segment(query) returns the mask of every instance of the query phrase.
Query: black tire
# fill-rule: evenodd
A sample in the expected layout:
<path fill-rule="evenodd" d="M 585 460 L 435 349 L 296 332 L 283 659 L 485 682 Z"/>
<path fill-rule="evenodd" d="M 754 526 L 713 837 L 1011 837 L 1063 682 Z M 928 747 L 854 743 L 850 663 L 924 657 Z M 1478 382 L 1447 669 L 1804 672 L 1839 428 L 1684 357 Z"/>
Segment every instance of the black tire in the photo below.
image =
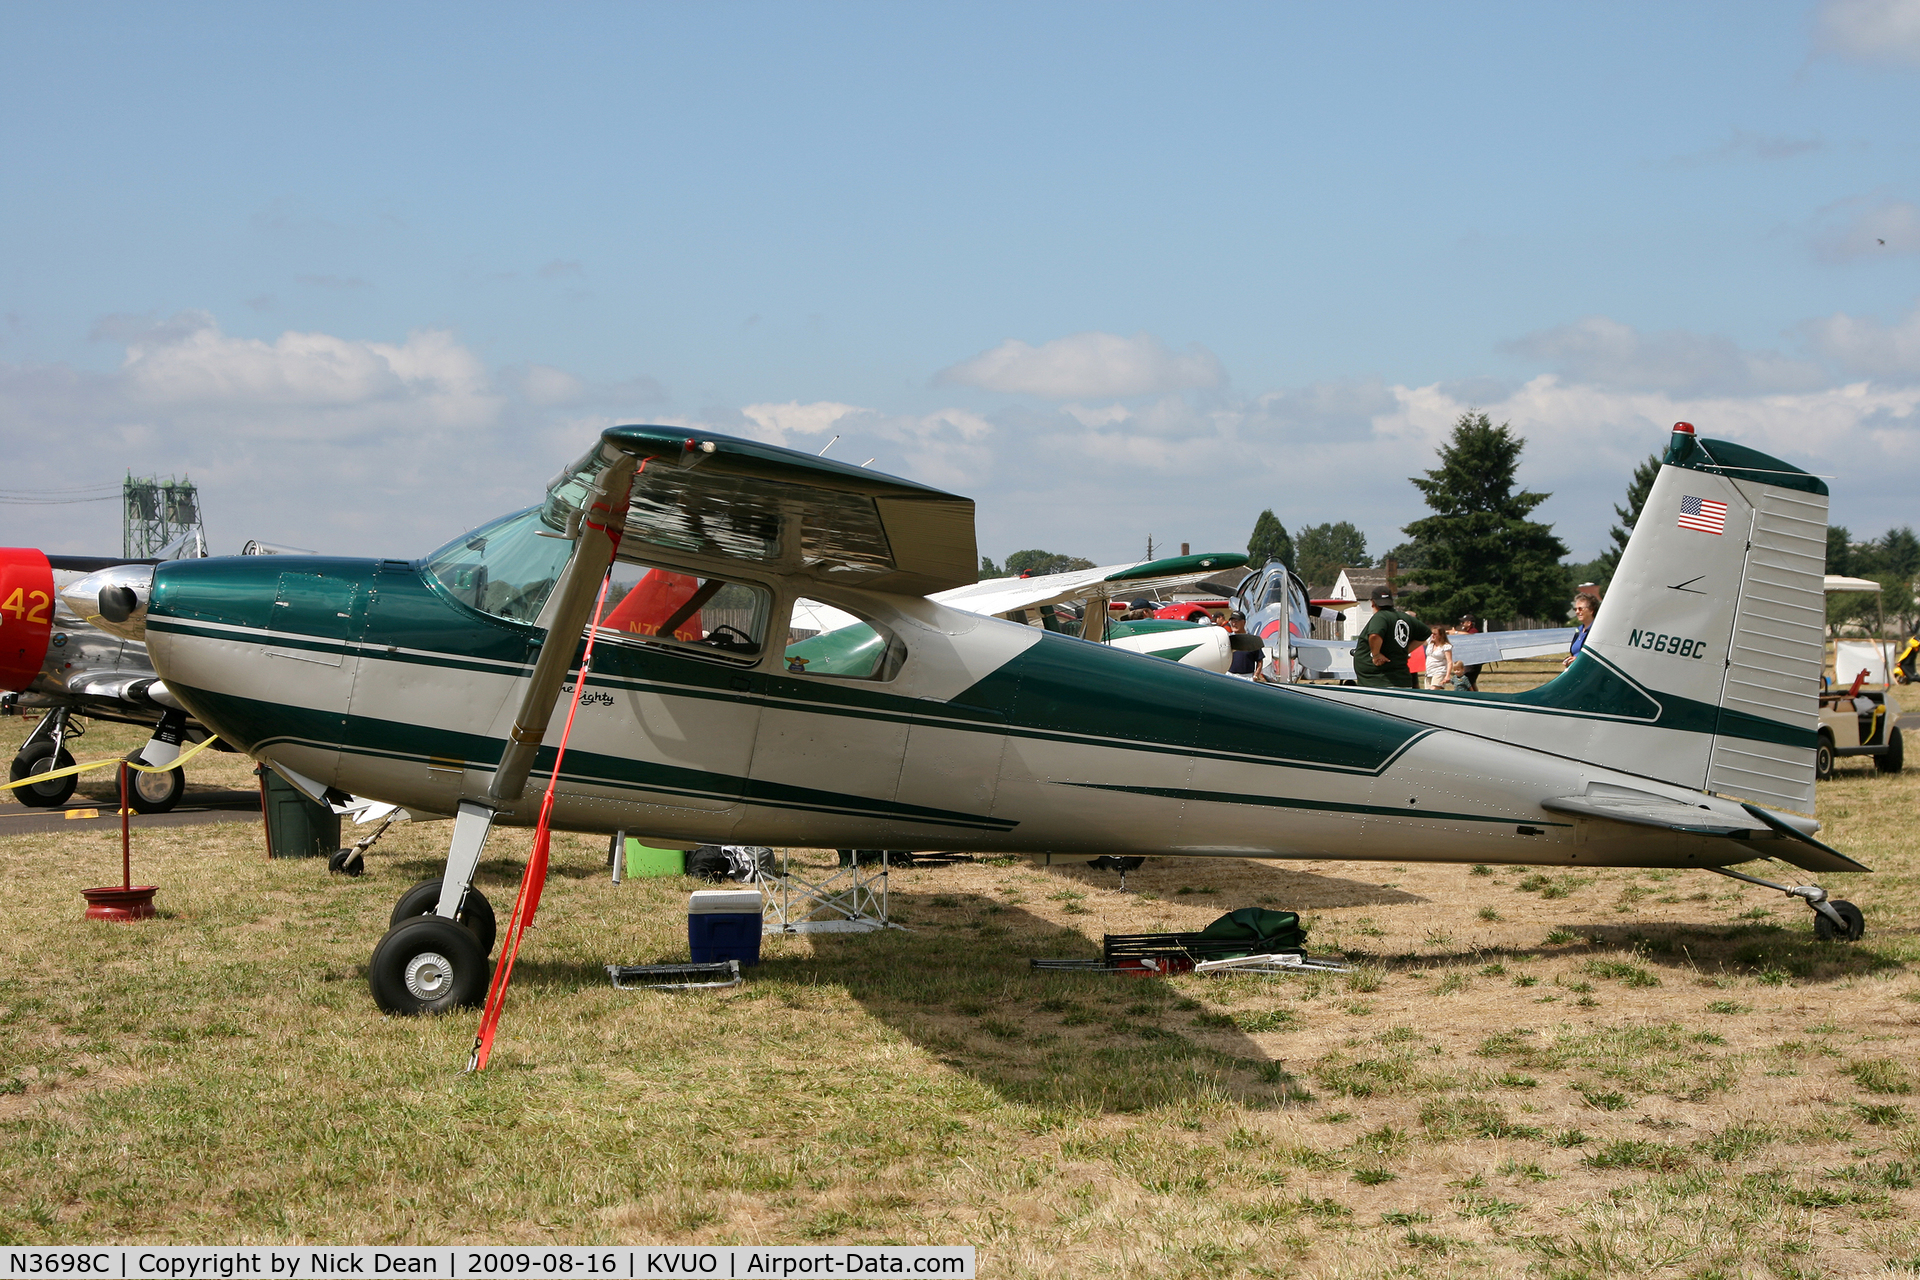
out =
<path fill-rule="evenodd" d="M 330 872 L 355 877 L 362 875 L 365 869 L 364 856 L 354 845 L 340 848 L 330 856 L 328 866 Z"/>
<path fill-rule="evenodd" d="M 1900 730 L 1896 727 L 1888 730 L 1887 750 L 1873 757 L 1875 766 L 1880 771 L 1886 773 L 1899 773 L 1903 767 L 1903 742 Z"/>
<path fill-rule="evenodd" d="M 1823 730 L 1818 735 L 1816 748 L 1815 771 L 1817 780 L 1827 780 L 1832 776 L 1835 758 L 1835 752 L 1833 740 L 1830 734 Z"/>
<path fill-rule="evenodd" d="M 162 773 L 128 771 L 128 802 L 134 812 L 145 814 L 164 813 L 173 809 L 184 794 L 186 783 L 183 769 L 175 768 Z"/>
<path fill-rule="evenodd" d="M 10 781 L 17 782 L 34 774 L 50 772 L 71 767 L 76 761 L 63 747 L 56 752 L 55 744 L 49 739 L 25 746 L 10 765 Z M 55 808 L 65 804 L 77 787 L 78 775 L 69 775 L 49 782 L 16 788 L 11 792 L 23 805 L 40 808 Z"/>
<path fill-rule="evenodd" d="M 1816 912 L 1814 924 L 1817 937 L 1824 941 L 1842 940 L 1857 941 L 1865 935 L 1864 915 L 1857 906 L 1849 901 L 1833 900 L 1830 904 L 1847 923 L 1847 930 L 1843 935 L 1824 914 Z"/>
<path fill-rule="evenodd" d="M 377 944 L 369 965 L 369 985 L 376 1004 L 386 1013 L 404 1016 L 417 1016 L 479 1006 L 485 998 L 492 967 L 467 928 L 436 916 L 411 917 L 394 926 Z"/>
<path fill-rule="evenodd" d="M 469 930 L 484 955 L 490 955 L 497 936 L 496 917 L 490 902 L 477 888 L 470 887 L 455 920 Z M 434 879 L 418 883 L 400 897 L 390 917 L 390 926 L 397 926 L 407 919 L 434 915 L 440 898 L 442 881 Z"/>

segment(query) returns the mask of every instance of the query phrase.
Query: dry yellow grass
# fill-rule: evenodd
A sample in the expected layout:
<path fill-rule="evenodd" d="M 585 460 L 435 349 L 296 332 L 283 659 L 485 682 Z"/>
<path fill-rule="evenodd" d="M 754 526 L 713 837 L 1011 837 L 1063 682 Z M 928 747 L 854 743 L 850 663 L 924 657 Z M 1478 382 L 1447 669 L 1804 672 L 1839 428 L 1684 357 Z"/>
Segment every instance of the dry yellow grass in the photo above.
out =
<path fill-rule="evenodd" d="M 768 940 L 767 962 L 742 989 L 702 996 L 611 991 L 600 964 L 684 958 L 683 879 L 606 884 L 598 840 L 563 838 L 539 923 L 527 939 L 492 1070 L 461 1075 L 476 1018 L 394 1021 L 373 1011 L 362 968 L 400 889 L 438 871 L 445 826 L 396 827 L 359 881 L 331 879 L 317 862 L 264 862 L 257 827 L 239 824 L 143 833 L 135 871 L 160 887 L 161 919 L 130 927 L 83 923 L 78 890 L 117 873 L 117 831 L 0 838 L 10 911 L 0 943 L 0 1239 L 16 1241 L 937 1241 L 975 1243 L 987 1276 L 1844 1276 L 1919 1269 L 1920 994 L 1914 823 L 1920 771 L 1888 778 L 1850 760 L 1821 794 L 1827 838 L 1877 869 L 1826 883 L 1865 909 L 1870 933 L 1861 944 L 1817 944 L 1803 907 L 1711 876 L 1348 863 L 1152 862 L 1119 887 L 1078 860 L 897 871 L 891 896 L 910 933 Z M 1344 950 L 1364 963 L 1346 977 L 1129 979 L 1030 973 L 1027 956 L 1096 954 L 1101 933 L 1190 928 L 1252 903 L 1302 910 L 1318 951 Z M 497 836 L 480 879 L 504 917 L 528 837 Z M 227 757 L 194 779 L 247 786 L 244 762 Z"/>

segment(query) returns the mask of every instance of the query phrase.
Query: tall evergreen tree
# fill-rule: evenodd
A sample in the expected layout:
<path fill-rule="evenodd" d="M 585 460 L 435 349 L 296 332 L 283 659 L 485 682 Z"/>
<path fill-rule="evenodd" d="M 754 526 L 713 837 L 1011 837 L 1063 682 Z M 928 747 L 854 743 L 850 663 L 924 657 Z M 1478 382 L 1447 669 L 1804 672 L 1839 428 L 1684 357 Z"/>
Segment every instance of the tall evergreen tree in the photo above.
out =
<path fill-rule="evenodd" d="M 1295 568 L 1295 552 L 1293 540 L 1270 508 L 1260 514 L 1253 528 L 1248 545 L 1249 567 L 1256 570 L 1272 561 L 1278 561 L 1291 569 Z"/>
<path fill-rule="evenodd" d="M 1839 576 L 1854 576 L 1854 556 L 1849 529 L 1845 526 L 1829 525 L 1827 532 L 1827 547 L 1824 573 Z"/>
<path fill-rule="evenodd" d="M 983 580 L 994 579 L 1008 576 L 1005 571 L 995 564 L 989 557 L 982 555 L 980 559 L 979 578 Z"/>
<path fill-rule="evenodd" d="M 1613 508 L 1620 523 L 1609 530 L 1613 545 L 1604 551 L 1592 566 L 1599 575 L 1593 579 L 1604 587 L 1610 582 L 1639 518 L 1661 465 L 1660 455 L 1654 453 L 1637 466 L 1628 486 L 1626 505 Z"/>
<path fill-rule="evenodd" d="M 1373 561 L 1366 551 L 1366 536 L 1353 524 L 1344 521 L 1309 526 L 1302 529 L 1296 544 L 1297 571 L 1310 586 L 1319 589 L 1332 588 L 1341 567 L 1349 566 L 1370 567 Z"/>
<path fill-rule="evenodd" d="M 1495 427 L 1486 414 L 1468 411 L 1459 418 L 1449 441 L 1439 449 L 1439 467 L 1411 480 L 1435 514 L 1404 527 L 1404 532 L 1431 548 L 1430 565 L 1404 577 L 1425 589 L 1416 602 L 1422 616 L 1446 620 L 1465 613 L 1496 620 L 1557 617 L 1565 610 L 1570 586 L 1562 561 L 1568 550 L 1547 525 L 1526 518 L 1550 495 L 1516 489 L 1517 462 L 1526 442 L 1505 424 Z"/>

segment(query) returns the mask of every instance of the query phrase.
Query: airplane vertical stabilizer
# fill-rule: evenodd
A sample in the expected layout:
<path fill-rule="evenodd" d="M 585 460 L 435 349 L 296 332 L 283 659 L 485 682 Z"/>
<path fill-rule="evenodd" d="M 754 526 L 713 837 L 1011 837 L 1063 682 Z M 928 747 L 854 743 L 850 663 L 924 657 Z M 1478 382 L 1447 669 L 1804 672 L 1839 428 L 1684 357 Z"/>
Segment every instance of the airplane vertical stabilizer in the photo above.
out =
<path fill-rule="evenodd" d="M 1813 808 L 1817 690 L 1824 659 L 1824 568 L 1828 499 L 1824 482 L 1781 461 L 1736 444 L 1697 439 L 1687 424 L 1679 424 L 1600 610 L 1581 661 L 1537 693 L 1536 705 L 1580 709 L 1601 686 L 1615 686 L 1616 697 L 1649 697 L 1660 709 L 1646 728 L 1627 731 L 1627 739 L 1644 738 L 1640 771 L 1680 784 L 1803 809 Z"/>
<path fill-rule="evenodd" d="M 1784 462 L 1735 443 L 1697 439 L 1690 425 L 1679 423 L 1581 655 L 1556 679 L 1525 693 L 1472 695 L 1310 687 L 1318 695 L 1361 701 L 1399 716 L 1512 743 L 1663 782 L 1804 810 L 1813 809 L 1818 684 L 1824 660 L 1824 563 L 1828 497 L 1825 482 Z"/>

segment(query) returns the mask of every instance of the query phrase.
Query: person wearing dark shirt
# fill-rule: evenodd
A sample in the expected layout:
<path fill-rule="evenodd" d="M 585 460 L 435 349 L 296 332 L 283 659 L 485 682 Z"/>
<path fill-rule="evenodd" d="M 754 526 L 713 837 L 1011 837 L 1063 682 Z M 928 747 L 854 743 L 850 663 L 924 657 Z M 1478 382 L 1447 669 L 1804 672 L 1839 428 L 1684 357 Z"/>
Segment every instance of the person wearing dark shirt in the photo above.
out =
<path fill-rule="evenodd" d="M 1416 687 L 1415 678 L 1407 662 L 1413 646 L 1425 643 L 1431 634 L 1430 628 L 1412 616 L 1395 608 L 1393 592 L 1384 587 L 1375 590 L 1369 597 L 1375 611 L 1363 630 L 1353 652 L 1356 681 L 1362 686 L 1412 689 Z"/>
<path fill-rule="evenodd" d="M 1233 651 L 1230 656 L 1229 674 L 1250 680 L 1257 678 L 1264 653 L 1260 650 Z M 1245 614 L 1236 611 L 1229 614 L 1226 621 L 1226 629 L 1229 635 L 1245 632 Z"/>
<path fill-rule="evenodd" d="M 1579 625 L 1577 632 L 1571 643 L 1569 655 L 1563 662 L 1563 667 L 1570 666 L 1584 647 L 1599 606 L 1599 599 L 1591 593 L 1583 592 L 1576 596 L 1574 603 L 1574 612 Z"/>

